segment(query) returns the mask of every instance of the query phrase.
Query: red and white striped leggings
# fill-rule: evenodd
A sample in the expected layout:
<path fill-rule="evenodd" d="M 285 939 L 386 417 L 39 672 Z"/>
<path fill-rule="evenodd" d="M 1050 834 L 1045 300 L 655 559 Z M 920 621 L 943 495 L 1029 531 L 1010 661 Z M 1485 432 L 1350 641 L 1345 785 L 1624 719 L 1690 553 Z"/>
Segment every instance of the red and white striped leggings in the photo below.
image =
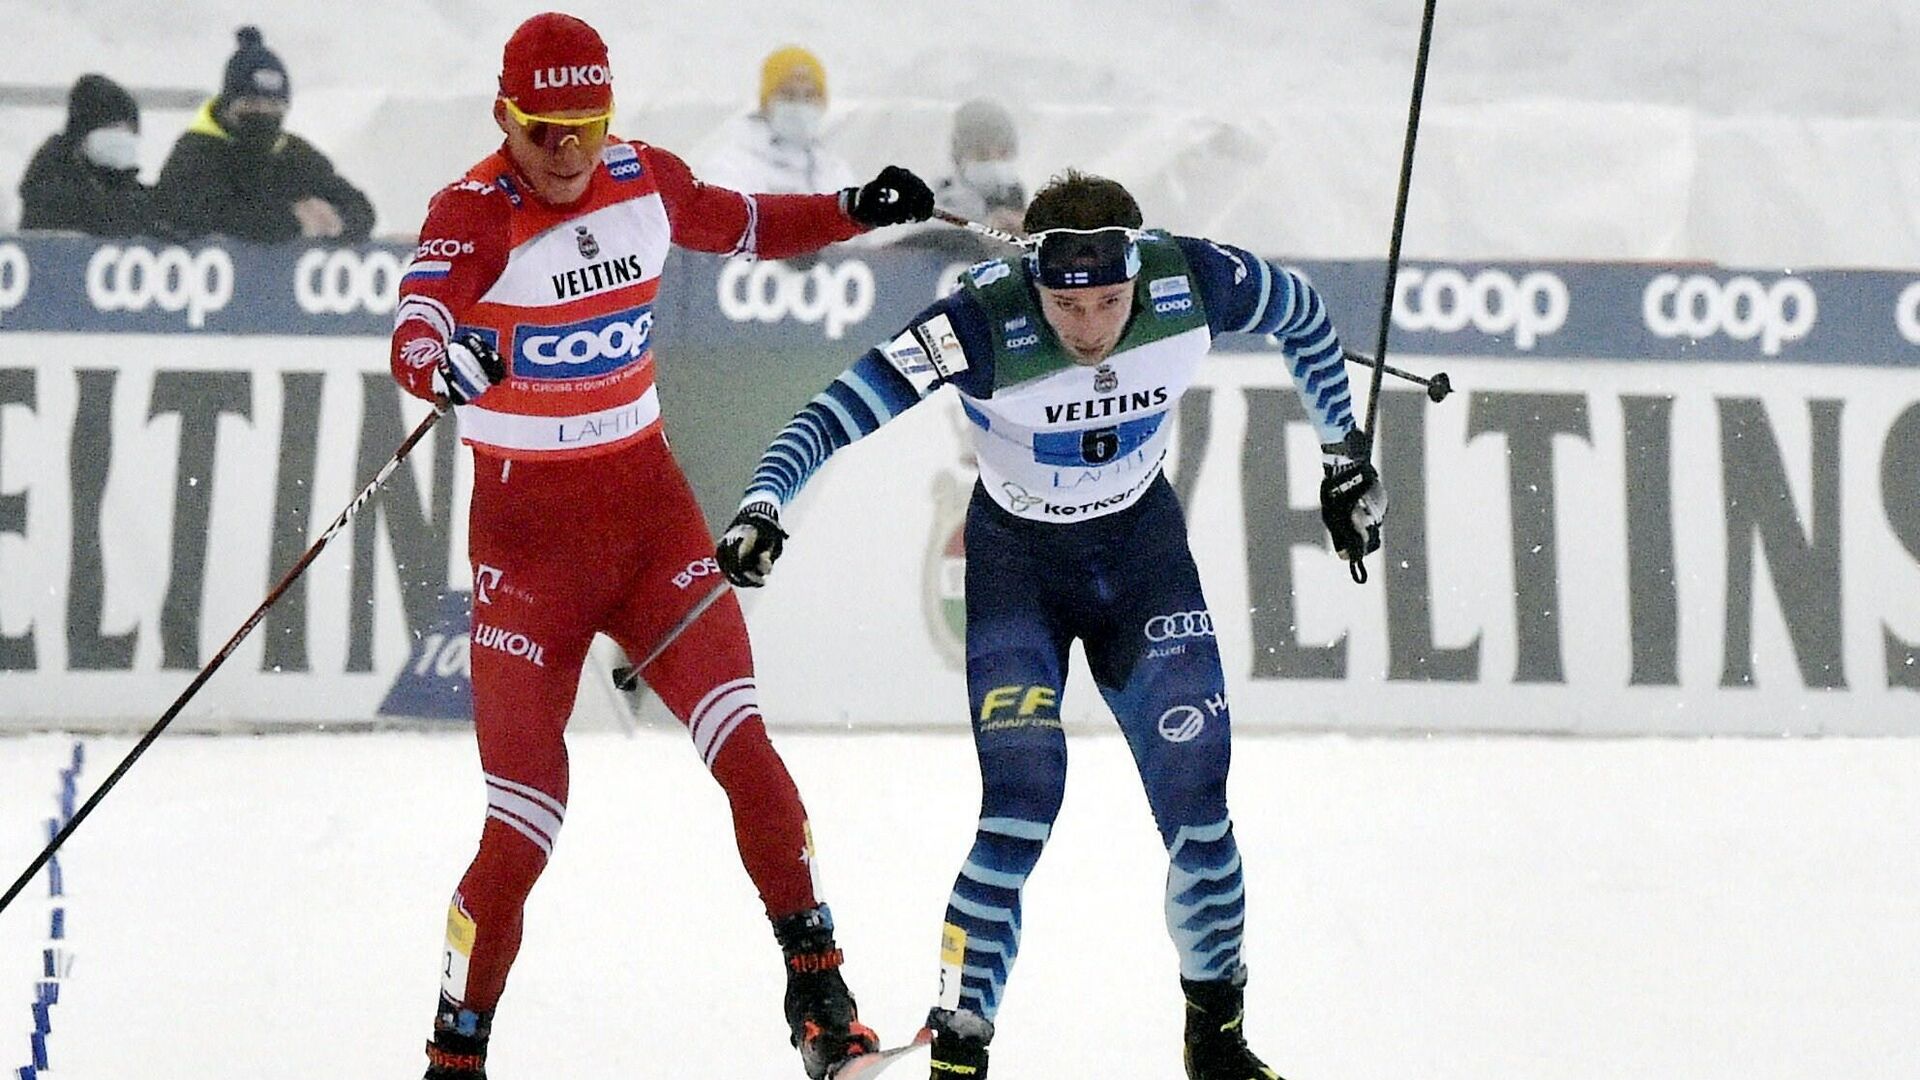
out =
<path fill-rule="evenodd" d="M 568 765 L 563 736 L 593 633 L 608 633 L 637 661 L 721 580 L 712 558 L 714 546 L 692 492 L 661 437 L 657 435 L 609 454 L 568 461 L 511 461 L 476 455 L 469 542 L 475 582 L 472 660 L 474 716 L 489 804 L 478 852 L 460 883 L 450 915 L 443 991 L 465 1008 L 485 1014 L 495 1008 L 520 941 L 524 901 L 552 852 L 568 798 Z M 767 736 L 759 709 L 749 642 L 738 601 L 729 594 L 715 603 L 642 673 L 649 686 L 686 726 L 696 750 L 730 799 L 739 854 L 774 919 L 816 905 L 805 812 L 794 783 Z"/>

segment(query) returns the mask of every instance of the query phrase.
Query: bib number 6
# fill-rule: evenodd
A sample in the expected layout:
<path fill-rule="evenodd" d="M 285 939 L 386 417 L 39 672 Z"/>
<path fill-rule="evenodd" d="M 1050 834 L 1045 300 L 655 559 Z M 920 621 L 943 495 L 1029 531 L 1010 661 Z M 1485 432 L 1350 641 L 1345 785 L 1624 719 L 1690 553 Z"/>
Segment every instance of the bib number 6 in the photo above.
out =
<path fill-rule="evenodd" d="M 1103 428 L 1083 432 L 1080 440 L 1081 456 L 1088 465 L 1102 465 L 1112 460 L 1118 455 L 1120 443 L 1116 428 Z"/>

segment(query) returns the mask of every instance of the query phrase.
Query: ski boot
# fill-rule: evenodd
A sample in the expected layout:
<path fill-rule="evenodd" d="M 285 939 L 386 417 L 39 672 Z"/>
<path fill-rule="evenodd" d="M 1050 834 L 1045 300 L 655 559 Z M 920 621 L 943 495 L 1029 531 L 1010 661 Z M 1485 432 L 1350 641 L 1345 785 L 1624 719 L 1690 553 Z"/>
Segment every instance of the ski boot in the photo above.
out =
<path fill-rule="evenodd" d="M 828 1070 L 849 1058 L 872 1052 L 879 1046 L 875 1032 L 858 1020 L 857 1005 L 839 970 L 844 958 L 834 939 L 831 913 L 825 904 L 774 921 L 774 933 L 784 953 L 788 979 L 783 1008 L 790 1027 L 792 1044 L 800 1051 L 808 1077 L 820 1080 L 828 1075 Z"/>
<path fill-rule="evenodd" d="M 988 1045 L 994 1034 L 994 1024 L 975 1013 L 937 1008 L 930 1012 L 926 1025 L 933 1033 L 930 1080 L 986 1080 L 988 1062 Z"/>
<path fill-rule="evenodd" d="M 1186 1003 L 1184 1064 L 1188 1080 L 1281 1080 L 1279 1074 L 1256 1057 L 1249 1049 L 1242 1029 L 1244 988 L 1247 977 L 1245 968 L 1241 967 L 1231 977 L 1209 981 L 1181 980 Z"/>
<path fill-rule="evenodd" d="M 442 994 L 435 1018 L 433 1039 L 425 1046 L 429 1062 L 424 1080 L 486 1080 L 485 1061 L 490 1030 L 491 1016 L 462 1008 L 459 1004 Z"/>

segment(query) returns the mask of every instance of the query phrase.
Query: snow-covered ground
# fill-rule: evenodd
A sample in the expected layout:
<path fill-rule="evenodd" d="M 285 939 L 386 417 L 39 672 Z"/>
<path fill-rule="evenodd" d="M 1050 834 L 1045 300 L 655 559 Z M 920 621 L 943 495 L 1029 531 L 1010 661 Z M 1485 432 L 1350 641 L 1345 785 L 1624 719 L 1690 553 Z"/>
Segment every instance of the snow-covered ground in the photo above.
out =
<path fill-rule="evenodd" d="M 1912 1021 L 1920 996 L 1920 741 L 1404 739 L 1246 738 L 1237 748 L 1232 794 L 1250 882 L 1251 1038 L 1292 1080 L 1505 1080 L 1901 1080 L 1920 1074 Z M 464 735 L 163 739 L 77 834 L 63 860 L 70 974 L 51 1013 L 50 1060 L 56 1080 L 416 1076 L 436 980 L 445 898 L 470 853 L 483 805 L 474 751 Z M 777 1013 L 781 978 L 773 943 L 733 854 L 721 797 L 679 735 L 576 736 L 572 808 L 553 865 L 532 899 L 525 948 L 498 1022 L 492 1070 L 498 1077 L 799 1077 Z M 1119 739 L 1076 736 L 1068 799 L 1051 848 L 1029 888 L 1025 942 L 995 1045 L 996 1078 L 1177 1078 L 1180 1004 L 1160 915 L 1162 855 Z M 915 1028 L 934 990 L 936 935 L 946 892 L 969 839 L 978 783 L 964 737 L 806 735 L 781 740 L 807 798 L 863 1013 L 893 1038 Z M 40 736 L 0 741 L 0 868 L 10 880 L 38 846 L 71 741 Z M 25 1065 L 48 908 L 40 887 L 0 918 L 0 1071 Z M 82 788 L 98 783 L 131 743 L 89 739 Z"/>

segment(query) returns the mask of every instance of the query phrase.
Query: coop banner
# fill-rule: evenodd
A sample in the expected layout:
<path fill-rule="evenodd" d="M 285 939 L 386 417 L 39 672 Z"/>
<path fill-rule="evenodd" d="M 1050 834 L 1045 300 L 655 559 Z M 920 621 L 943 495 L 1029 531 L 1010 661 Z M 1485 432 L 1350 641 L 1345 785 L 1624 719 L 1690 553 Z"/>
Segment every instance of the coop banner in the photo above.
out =
<path fill-rule="evenodd" d="M 1514 261 L 1404 264 L 1398 272 L 1391 308 L 1395 348 L 1412 353 L 1474 357 L 1906 364 L 1920 362 L 1920 273 L 1909 271 L 1743 269 L 1697 264 Z M 400 277 L 415 257 L 444 259 L 443 244 L 267 247 L 214 241 L 177 246 L 144 239 L 104 240 L 25 234 L 0 238 L 0 331 L 127 332 L 194 335 L 381 336 L 389 331 Z M 976 261 L 1016 250 L 940 226 L 889 246 L 833 246 L 814 259 L 758 262 L 674 251 L 657 311 L 658 340 L 739 341 L 746 331 L 757 348 L 818 347 L 835 354 L 859 351 L 893 332 Z M 1350 347 L 1372 349 L 1385 270 L 1381 260 L 1313 260 L 1268 253 L 1314 281 Z M 580 274 L 625 255 L 583 244 Z M 1230 336 L 1223 347 L 1256 350 L 1260 343 Z"/>

